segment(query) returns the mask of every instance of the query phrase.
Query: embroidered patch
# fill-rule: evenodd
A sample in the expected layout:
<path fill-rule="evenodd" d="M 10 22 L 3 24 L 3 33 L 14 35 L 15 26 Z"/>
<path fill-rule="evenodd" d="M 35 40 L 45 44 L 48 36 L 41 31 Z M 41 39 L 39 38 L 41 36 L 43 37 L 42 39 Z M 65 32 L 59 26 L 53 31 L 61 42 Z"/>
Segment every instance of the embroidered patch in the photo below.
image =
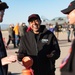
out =
<path fill-rule="evenodd" d="M 42 39 L 41 42 L 43 43 L 47 43 L 48 41 L 48 39 Z"/>

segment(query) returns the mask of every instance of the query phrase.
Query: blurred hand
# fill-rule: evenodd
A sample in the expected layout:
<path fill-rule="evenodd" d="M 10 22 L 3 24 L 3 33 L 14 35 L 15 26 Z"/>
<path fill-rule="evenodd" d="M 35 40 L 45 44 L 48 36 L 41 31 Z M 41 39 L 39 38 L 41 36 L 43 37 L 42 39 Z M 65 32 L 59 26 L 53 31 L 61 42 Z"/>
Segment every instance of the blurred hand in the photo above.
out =
<path fill-rule="evenodd" d="M 53 57 L 55 50 L 53 51 L 49 54 L 47 54 L 48 59 L 49 58 Z"/>
<path fill-rule="evenodd" d="M 8 56 L 1 59 L 2 65 L 10 64 L 11 63 L 16 62 L 17 58 L 17 56 L 15 55 L 10 55 L 12 56 Z"/>

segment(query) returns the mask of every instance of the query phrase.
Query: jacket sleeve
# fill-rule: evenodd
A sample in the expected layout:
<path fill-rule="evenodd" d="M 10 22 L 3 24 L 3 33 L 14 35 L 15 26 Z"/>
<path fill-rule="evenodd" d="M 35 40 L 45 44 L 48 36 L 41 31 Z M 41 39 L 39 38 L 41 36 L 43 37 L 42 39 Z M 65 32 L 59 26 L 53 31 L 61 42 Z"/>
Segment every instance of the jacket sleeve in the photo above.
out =
<path fill-rule="evenodd" d="M 0 75 L 4 75 L 3 72 L 2 68 L 1 59 L 0 60 Z"/>
<path fill-rule="evenodd" d="M 54 52 L 53 51 L 53 56 L 51 58 L 55 60 L 59 58 L 60 56 L 60 49 L 57 38 L 56 39 L 55 35 L 53 35 L 52 40 L 52 48 Z"/>
<path fill-rule="evenodd" d="M 22 58 L 27 55 L 26 52 L 25 48 L 26 50 L 25 43 L 25 37 L 23 35 L 20 40 L 20 43 L 18 52 L 17 56 L 19 61 L 22 61 Z"/>

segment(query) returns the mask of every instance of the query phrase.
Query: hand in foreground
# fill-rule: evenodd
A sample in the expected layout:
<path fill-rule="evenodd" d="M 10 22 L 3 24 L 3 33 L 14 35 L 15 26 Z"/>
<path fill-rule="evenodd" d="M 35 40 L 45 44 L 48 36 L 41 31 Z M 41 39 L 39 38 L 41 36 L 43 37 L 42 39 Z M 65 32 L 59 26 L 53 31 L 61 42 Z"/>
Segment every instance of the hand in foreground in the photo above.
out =
<path fill-rule="evenodd" d="M 54 56 L 54 54 L 55 50 L 53 51 L 49 54 L 47 54 L 47 57 L 50 58 Z"/>
<path fill-rule="evenodd" d="M 16 62 L 17 58 L 17 56 L 15 55 L 10 55 L 12 56 L 8 56 L 1 59 L 2 65 L 10 64 L 11 63 Z"/>

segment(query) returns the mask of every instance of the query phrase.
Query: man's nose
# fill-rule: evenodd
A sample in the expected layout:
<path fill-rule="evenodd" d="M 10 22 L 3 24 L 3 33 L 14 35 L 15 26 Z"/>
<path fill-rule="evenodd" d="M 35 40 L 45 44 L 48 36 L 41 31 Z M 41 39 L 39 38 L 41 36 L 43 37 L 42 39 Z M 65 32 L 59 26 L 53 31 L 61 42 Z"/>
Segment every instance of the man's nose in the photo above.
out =
<path fill-rule="evenodd" d="M 36 24 L 36 21 L 33 21 L 33 24 Z"/>

